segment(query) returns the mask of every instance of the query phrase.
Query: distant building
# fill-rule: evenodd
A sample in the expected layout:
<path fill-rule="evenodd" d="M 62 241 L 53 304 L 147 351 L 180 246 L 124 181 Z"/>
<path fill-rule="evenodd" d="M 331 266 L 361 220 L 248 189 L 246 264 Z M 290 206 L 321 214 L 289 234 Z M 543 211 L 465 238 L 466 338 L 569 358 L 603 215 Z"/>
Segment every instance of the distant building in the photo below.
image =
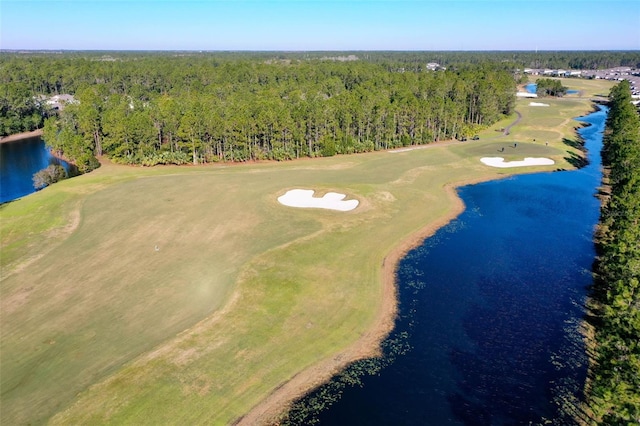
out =
<path fill-rule="evenodd" d="M 426 66 L 427 70 L 433 71 L 442 69 L 446 69 L 445 68 L 440 66 L 440 64 L 433 62 L 429 62 L 431 63 L 427 63 Z"/>
<path fill-rule="evenodd" d="M 616 67 L 611 70 L 618 73 L 627 73 L 631 72 L 631 68 L 629 67 Z"/>
<path fill-rule="evenodd" d="M 319 59 L 321 60 L 342 62 L 355 61 L 359 60 L 359 58 L 355 55 L 351 54 L 347 56 L 325 56 Z"/>
<path fill-rule="evenodd" d="M 40 95 L 34 98 L 41 103 L 43 102 L 52 109 L 57 110 L 63 110 L 66 105 L 71 104 L 77 104 L 80 102 L 75 99 L 73 95 L 67 94 L 62 94 L 58 95 L 55 95 L 51 97 L 47 97 L 46 95 Z"/>

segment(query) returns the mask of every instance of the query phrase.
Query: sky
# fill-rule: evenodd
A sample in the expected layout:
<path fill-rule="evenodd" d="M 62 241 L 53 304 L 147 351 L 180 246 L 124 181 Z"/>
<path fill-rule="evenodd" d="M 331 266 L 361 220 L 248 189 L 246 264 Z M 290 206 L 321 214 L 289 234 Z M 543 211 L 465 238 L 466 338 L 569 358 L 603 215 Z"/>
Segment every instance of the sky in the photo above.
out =
<path fill-rule="evenodd" d="M 565 0 L 383 0 L 335 1 L 313 0 L 210 0 L 155 1 L 149 0 L 90 0 L 58 1 L 0 0 L 0 49 L 51 50 L 247 50 L 313 51 L 326 50 L 640 50 L 640 0 L 601 0 L 597 1 Z"/>

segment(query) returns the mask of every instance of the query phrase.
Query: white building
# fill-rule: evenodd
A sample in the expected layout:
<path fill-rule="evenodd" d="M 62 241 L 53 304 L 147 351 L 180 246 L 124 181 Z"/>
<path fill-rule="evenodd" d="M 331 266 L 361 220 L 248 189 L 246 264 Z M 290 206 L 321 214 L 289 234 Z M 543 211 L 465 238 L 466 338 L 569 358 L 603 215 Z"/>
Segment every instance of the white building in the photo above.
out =
<path fill-rule="evenodd" d="M 55 95 L 49 98 L 43 95 L 42 94 L 39 98 L 40 101 L 44 101 L 46 105 L 53 109 L 62 110 L 66 105 L 71 104 L 77 104 L 80 102 L 75 99 L 73 95 L 67 94 L 62 94 L 58 95 Z"/>

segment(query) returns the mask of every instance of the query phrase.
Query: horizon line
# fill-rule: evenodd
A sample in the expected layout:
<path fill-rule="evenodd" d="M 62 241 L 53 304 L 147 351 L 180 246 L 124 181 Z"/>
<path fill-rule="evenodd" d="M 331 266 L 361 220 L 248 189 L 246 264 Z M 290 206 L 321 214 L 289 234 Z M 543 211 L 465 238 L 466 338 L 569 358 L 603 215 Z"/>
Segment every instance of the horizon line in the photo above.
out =
<path fill-rule="evenodd" d="M 147 49 L 102 49 L 104 48 L 90 49 L 56 48 L 0 48 L 0 53 L 11 52 L 183 52 L 206 53 L 237 52 L 260 53 L 279 53 L 334 52 L 344 53 L 355 52 L 397 52 L 401 53 L 408 52 L 510 52 L 540 53 L 557 52 L 640 52 L 640 49 L 629 49 L 625 48 L 615 49 L 521 49 L 345 49 L 312 49 L 308 50 L 302 49 L 187 49 L 155 49 L 151 48 Z"/>

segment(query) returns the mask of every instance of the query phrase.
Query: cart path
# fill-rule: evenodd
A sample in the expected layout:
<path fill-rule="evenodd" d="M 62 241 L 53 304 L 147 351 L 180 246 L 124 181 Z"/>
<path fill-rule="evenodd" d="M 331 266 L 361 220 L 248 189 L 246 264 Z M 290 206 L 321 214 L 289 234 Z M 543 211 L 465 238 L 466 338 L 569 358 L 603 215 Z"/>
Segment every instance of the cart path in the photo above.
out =
<path fill-rule="evenodd" d="M 510 130 L 513 126 L 517 124 L 521 121 L 522 117 L 521 113 L 519 111 L 515 111 L 515 112 L 517 116 L 516 120 L 504 128 L 503 135 L 505 136 L 510 134 Z"/>

